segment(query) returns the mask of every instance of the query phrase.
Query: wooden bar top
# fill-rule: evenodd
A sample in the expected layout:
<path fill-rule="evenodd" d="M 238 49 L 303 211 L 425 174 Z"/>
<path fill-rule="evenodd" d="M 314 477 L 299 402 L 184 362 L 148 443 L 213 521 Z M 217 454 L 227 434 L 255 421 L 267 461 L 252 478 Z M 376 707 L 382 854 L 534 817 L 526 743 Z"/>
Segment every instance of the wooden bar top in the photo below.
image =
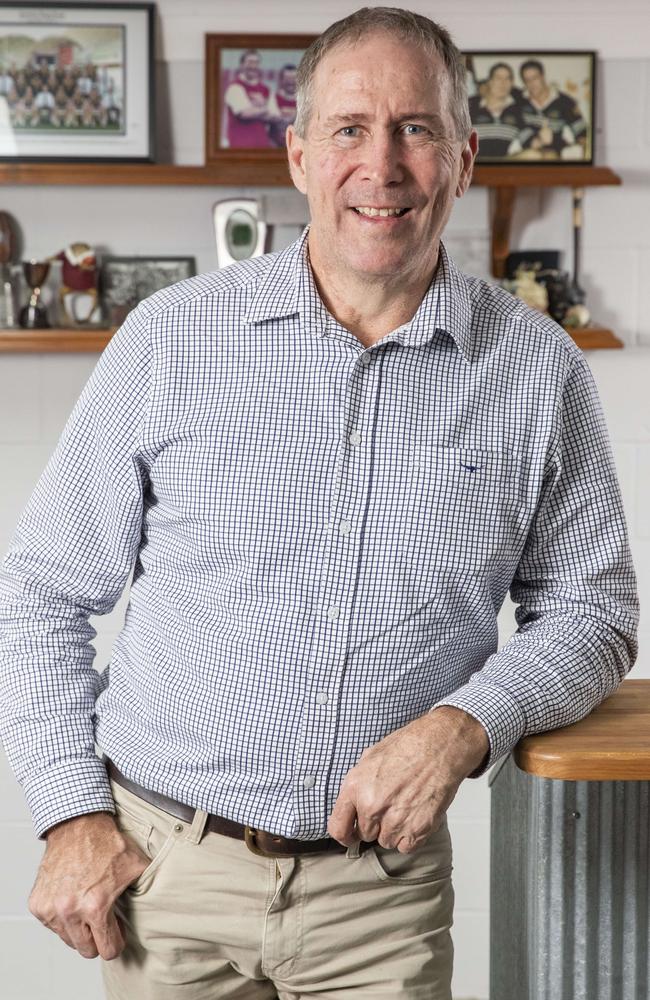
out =
<path fill-rule="evenodd" d="M 514 759 L 520 769 L 534 776 L 570 780 L 650 780 L 650 679 L 625 679 L 617 690 L 581 721 L 558 729 L 524 737 L 514 750 Z"/>

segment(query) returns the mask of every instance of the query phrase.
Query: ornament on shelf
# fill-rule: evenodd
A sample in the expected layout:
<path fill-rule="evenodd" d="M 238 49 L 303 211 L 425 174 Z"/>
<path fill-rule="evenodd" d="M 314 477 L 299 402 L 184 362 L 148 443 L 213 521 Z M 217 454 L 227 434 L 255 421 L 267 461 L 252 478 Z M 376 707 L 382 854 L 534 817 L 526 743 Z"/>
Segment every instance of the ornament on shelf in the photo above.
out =
<path fill-rule="evenodd" d="M 19 325 L 26 329 L 42 329 L 49 328 L 50 324 L 47 314 L 47 309 L 42 300 L 42 289 L 50 269 L 50 260 L 40 261 L 33 259 L 23 262 L 23 273 L 30 291 L 28 302 L 22 307 L 19 313 Z"/>
<path fill-rule="evenodd" d="M 98 269 L 94 250 L 85 242 L 76 242 L 47 259 L 51 261 L 60 261 L 62 265 L 61 285 L 59 293 L 60 308 L 66 324 L 71 327 L 77 327 L 95 324 L 99 321 L 101 311 L 98 293 Z"/>
<path fill-rule="evenodd" d="M 503 279 L 502 286 L 527 304 L 543 313 L 547 311 L 549 302 L 547 290 L 543 284 L 537 280 L 539 266 L 522 264 L 516 269 L 513 279 Z"/>
<path fill-rule="evenodd" d="M 563 320 L 563 325 L 567 327 L 579 329 L 586 328 L 589 324 L 591 317 L 590 312 L 584 304 L 579 303 L 570 306 L 564 315 Z"/>

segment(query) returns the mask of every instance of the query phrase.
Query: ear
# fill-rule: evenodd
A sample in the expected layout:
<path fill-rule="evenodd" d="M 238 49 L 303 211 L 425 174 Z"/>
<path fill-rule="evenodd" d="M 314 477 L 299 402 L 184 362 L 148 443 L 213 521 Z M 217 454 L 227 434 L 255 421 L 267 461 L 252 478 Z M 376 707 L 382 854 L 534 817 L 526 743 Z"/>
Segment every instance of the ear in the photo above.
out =
<path fill-rule="evenodd" d="M 456 191 L 456 197 L 461 198 L 470 185 L 473 169 L 474 161 L 478 151 L 478 135 L 476 130 L 472 130 L 465 146 L 461 153 L 461 159 L 462 163 Z"/>
<path fill-rule="evenodd" d="M 296 133 L 293 125 L 288 125 L 286 133 L 286 145 L 287 149 L 290 174 L 294 184 L 299 191 L 304 194 L 307 194 L 306 175 L 304 149 L 304 140 L 299 137 Z"/>

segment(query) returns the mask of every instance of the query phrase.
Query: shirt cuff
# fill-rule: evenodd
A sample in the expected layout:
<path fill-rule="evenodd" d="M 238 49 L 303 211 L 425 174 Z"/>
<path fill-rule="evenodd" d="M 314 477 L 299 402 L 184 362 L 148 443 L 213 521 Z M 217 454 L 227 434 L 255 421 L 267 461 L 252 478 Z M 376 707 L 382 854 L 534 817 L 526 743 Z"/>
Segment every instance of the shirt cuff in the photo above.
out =
<path fill-rule="evenodd" d="M 32 816 L 36 836 L 43 841 L 46 831 L 56 824 L 72 817 L 98 811 L 116 813 L 115 804 L 106 767 L 99 757 L 63 762 L 25 781 L 22 787 Z"/>
<path fill-rule="evenodd" d="M 510 752 L 524 735 L 526 720 L 523 710 L 513 697 L 504 689 L 495 685 L 472 681 L 454 691 L 447 697 L 437 702 L 429 711 L 444 706 L 455 707 L 464 711 L 477 720 L 485 728 L 489 742 L 489 752 L 480 766 L 467 776 L 473 778 L 479 777 L 495 764 L 499 758 Z"/>

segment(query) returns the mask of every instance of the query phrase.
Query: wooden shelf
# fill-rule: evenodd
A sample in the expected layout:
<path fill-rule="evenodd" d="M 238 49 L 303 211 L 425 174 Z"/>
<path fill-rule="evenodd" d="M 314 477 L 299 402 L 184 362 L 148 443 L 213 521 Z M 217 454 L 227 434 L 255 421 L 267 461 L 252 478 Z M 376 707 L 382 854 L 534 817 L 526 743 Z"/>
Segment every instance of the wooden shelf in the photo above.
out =
<path fill-rule="evenodd" d="M 262 186 L 292 186 L 286 161 L 282 159 L 264 161 L 257 159 L 243 157 L 226 161 L 220 166 L 189 166 L 168 164 L 89 163 L 67 162 L 0 162 L 0 183 L 22 185 L 145 185 Z M 524 187 L 575 187 L 609 185 L 621 185 L 621 179 L 608 167 L 559 164 L 548 166 L 541 164 L 522 165 L 479 165 L 475 167 L 472 183 L 477 186 L 485 186 L 498 189 Z"/>
<path fill-rule="evenodd" d="M 162 186 L 278 186 L 291 187 L 292 183 L 286 162 L 282 160 L 263 162 L 259 160 L 230 161 L 218 166 L 187 166 L 168 164 L 86 163 L 36 163 L 32 162 L 12 163 L 6 162 L 0 163 L 0 183 L 22 185 L 81 185 Z"/>
<path fill-rule="evenodd" d="M 474 173 L 473 184 L 494 188 L 545 187 L 578 187 L 612 185 L 622 185 L 622 179 L 610 168 L 603 166 L 587 166 L 564 164 L 549 166 L 541 164 L 527 165 L 476 165 Z"/>
<path fill-rule="evenodd" d="M 77 329 L 53 328 L 38 330 L 10 329 L 0 329 L 0 353 L 55 353 L 78 352 L 101 352 L 108 343 L 117 327 L 101 329 Z"/>
<path fill-rule="evenodd" d="M 624 343 L 610 330 L 605 328 L 593 326 L 579 329 L 574 328 L 564 327 L 577 345 L 579 347 L 584 350 L 597 349 L 620 349 L 624 347 Z"/>
<path fill-rule="evenodd" d="M 42 330 L 0 329 L 0 353 L 101 352 L 106 346 L 117 327 L 102 329 L 78 329 L 54 328 Z M 623 348 L 623 343 L 609 330 L 598 327 L 590 327 L 579 330 L 565 329 L 581 349 Z"/>

